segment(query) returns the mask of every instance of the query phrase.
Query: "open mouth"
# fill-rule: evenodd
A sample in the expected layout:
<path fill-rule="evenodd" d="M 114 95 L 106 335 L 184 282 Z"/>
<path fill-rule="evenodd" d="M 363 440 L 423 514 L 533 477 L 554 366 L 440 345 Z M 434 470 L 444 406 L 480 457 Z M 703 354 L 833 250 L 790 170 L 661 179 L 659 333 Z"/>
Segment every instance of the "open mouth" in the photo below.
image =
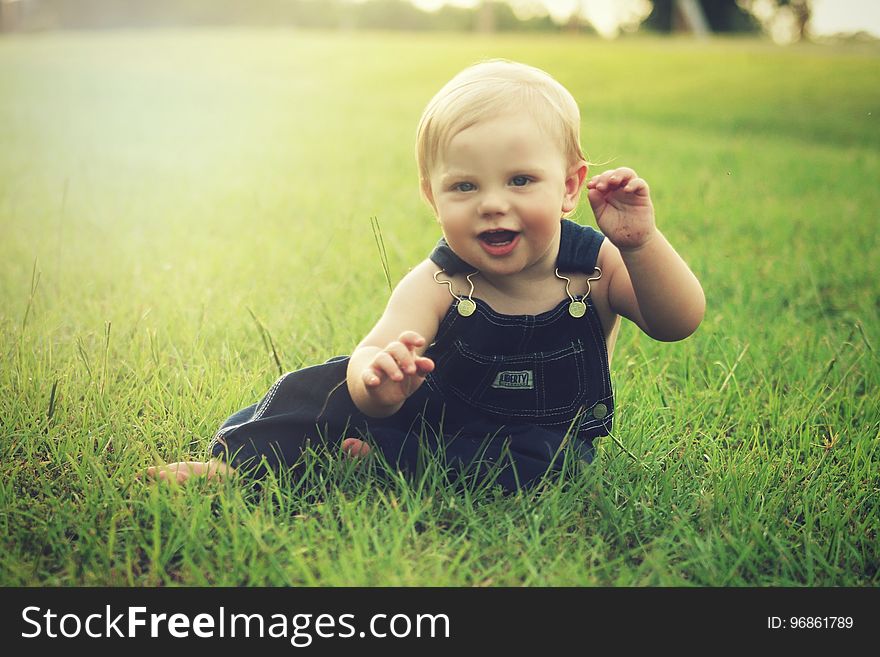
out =
<path fill-rule="evenodd" d="M 486 253 L 493 257 L 502 257 L 510 255 L 516 248 L 519 241 L 520 234 L 519 232 L 503 229 L 496 229 L 483 232 L 478 235 L 481 246 Z"/>
<path fill-rule="evenodd" d="M 519 233 L 513 231 L 502 229 L 497 230 L 491 230 L 482 233 L 477 237 L 489 246 L 498 247 L 504 246 L 510 244 L 516 238 Z"/>

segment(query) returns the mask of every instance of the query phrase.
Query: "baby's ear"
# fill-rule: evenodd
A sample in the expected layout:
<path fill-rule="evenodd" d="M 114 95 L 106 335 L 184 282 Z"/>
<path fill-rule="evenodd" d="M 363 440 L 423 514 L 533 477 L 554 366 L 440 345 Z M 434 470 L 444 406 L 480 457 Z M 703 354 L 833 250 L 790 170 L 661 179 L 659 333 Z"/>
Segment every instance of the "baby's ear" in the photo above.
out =
<path fill-rule="evenodd" d="M 587 163 L 583 161 L 580 161 L 572 166 L 569 171 L 569 177 L 576 177 L 578 185 L 583 185 L 584 182 L 588 173 L 589 168 Z"/>
<path fill-rule="evenodd" d="M 580 193 L 588 172 L 588 166 L 586 162 L 580 161 L 569 169 L 568 174 L 565 180 L 565 195 L 563 201 L 563 212 L 570 212 L 574 210 L 578 203 Z"/>

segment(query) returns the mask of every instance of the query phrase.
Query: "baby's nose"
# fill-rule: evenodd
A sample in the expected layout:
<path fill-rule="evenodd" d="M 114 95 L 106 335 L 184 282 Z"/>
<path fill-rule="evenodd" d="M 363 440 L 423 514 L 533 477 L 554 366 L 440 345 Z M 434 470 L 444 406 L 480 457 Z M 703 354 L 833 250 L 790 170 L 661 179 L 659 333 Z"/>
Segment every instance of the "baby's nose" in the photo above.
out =
<path fill-rule="evenodd" d="M 481 197 L 478 211 L 481 216 L 492 216 L 505 213 L 509 210 L 509 205 L 502 194 L 495 192 L 487 192 Z"/>

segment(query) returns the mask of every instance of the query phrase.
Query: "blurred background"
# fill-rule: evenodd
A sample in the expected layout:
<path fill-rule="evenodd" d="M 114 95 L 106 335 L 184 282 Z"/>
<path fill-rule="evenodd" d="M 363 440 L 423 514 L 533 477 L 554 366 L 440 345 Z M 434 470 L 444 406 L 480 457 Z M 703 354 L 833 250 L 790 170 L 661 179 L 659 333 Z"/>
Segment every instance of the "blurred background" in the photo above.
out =
<path fill-rule="evenodd" d="M 776 42 L 786 44 L 801 41 L 849 40 L 870 41 L 880 38 L 880 4 L 874 0 L 605 0 L 512 0 L 506 1 L 452 0 L 150 0 L 0 0 L 0 32 L 84 29 L 204 26 L 288 26 L 338 30 L 373 29 L 422 31 L 491 32 L 568 32 L 592 34 L 607 38 L 640 31 L 658 33 L 689 33 L 701 38 L 713 34 L 752 34 L 764 32 Z"/>

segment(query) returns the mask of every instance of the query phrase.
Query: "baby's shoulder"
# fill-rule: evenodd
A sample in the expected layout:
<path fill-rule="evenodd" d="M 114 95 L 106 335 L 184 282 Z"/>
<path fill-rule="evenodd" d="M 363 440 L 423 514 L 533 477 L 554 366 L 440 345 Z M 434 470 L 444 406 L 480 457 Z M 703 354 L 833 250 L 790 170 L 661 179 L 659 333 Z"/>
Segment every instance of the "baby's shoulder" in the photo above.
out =
<path fill-rule="evenodd" d="M 396 297 L 405 303 L 429 307 L 437 316 L 442 318 L 448 310 L 453 298 L 449 293 L 446 285 L 441 282 L 448 279 L 441 272 L 440 267 L 430 260 L 426 258 L 408 272 L 398 284 L 392 297 Z"/>
<path fill-rule="evenodd" d="M 601 270 L 601 278 L 597 281 L 592 282 L 590 293 L 604 331 L 606 340 L 608 344 L 609 354 L 613 351 L 613 345 L 620 323 L 620 318 L 612 308 L 609 300 L 611 282 L 616 272 L 624 266 L 619 250 L 607 239 L 602 243 L 598 256 L 596 266 Z"/>

